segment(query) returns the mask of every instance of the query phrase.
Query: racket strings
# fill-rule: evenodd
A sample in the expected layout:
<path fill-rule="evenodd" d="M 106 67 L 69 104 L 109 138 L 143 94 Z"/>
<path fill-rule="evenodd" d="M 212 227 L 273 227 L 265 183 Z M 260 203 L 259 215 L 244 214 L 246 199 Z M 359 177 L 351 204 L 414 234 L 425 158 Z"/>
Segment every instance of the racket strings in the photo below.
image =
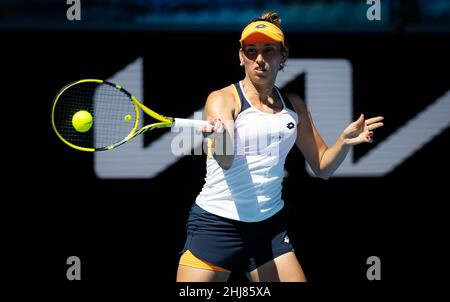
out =
<path fill-rule="evenodd" d="M 119 142 L 129 135 L 133 130 L 135 126 L 137 116 L 135 107 L 128 94 L 121 90 L 111 85 L 94 82 L 80 82 L 64 90 L 59 96 L 54 111 L 54 124 L 56 129 L 62 137 L 70 143 L 77 146 L 85 148 L 93 148 L 98 149 L 107 147 Z M 87 132 L 80 132 L 75 129 L 72 123 L 73 115 L 81 110 L 89 111 L 93 118 L 93 126 Z"/>
<path fill-rule="evenodd" d="M 87 83 L 76 88 L 71 87 L 64 91 L 59 97 L 55 106 L 53 119 L 55 127 L 62 137 L 72 144 L 86 148 L 93 148 L 94 145 L 93 140 L 93 134 L 92 130 L 85 132 L 79 132 L 73 127 L 72 120 L 74 114 L 81 110 L 86 110 L 92 114 L 93 108 L 92 95 L 98 83 Z"/>
<path fill-rule="evenodd" d="M 95 141 L 95 148 L 100 148 L 113 145 L 125 139 L 133 130 L 137 116 L 135 107 L 129 95 L 113 86 L 105 84 L 103 84 L 97 88 L 94 94 L 94 119 Z"/>

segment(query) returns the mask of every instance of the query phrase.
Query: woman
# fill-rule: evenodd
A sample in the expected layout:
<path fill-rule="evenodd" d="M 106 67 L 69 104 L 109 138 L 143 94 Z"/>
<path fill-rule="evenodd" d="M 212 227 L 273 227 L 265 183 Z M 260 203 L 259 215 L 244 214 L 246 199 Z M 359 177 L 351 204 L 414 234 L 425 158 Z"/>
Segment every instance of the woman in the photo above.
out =
<path fill-rule="evenodd" d="M 276 13 L 268 12 L 246 26 L 241 35 L 239 54 L 240 64 L 245 68 L 245 78 L 239 82 L 211 93 L 206 101 L 205 112 L 210 124 L 199 129 L 208 137 L 207 173 L 204 186 L 191 209 L 187 225 L 187 239 L 181 255 L 176 281 L 226 281 L 233 270 L 245 270 L 251 281 L 307 281 L 287 235 L 287 219 L 281 194 L 285 157 L 294 144 L 299 148 L 317 176 L 327 180 L 344 159 L 351 145 L 372 142 L 373 130 L 382 126 L 382 117 L 367 119 L 362 115 L 344 130 L 332 147 L 327 146 L 315 127 L 305 104 L 297 94 L 283 95 L 274 84 L 278 73 L 283 67 L 288 57 L 288 51 L 280 25 L 281 20 Z"/>

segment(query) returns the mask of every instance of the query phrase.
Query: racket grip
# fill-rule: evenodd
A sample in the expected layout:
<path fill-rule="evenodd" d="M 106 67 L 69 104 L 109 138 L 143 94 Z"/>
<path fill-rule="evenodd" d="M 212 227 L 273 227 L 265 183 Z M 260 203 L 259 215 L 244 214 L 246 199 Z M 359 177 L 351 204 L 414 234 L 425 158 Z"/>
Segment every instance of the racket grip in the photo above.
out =
<path fill-rule="evenodd" d="M 174 118 L 174 122 L 172 126 L 172 128 L 197 128 L 204 125 L 208 125 L 211 124 L 207 121 L 203 120 L 185 119 L 179 118 Z"/>

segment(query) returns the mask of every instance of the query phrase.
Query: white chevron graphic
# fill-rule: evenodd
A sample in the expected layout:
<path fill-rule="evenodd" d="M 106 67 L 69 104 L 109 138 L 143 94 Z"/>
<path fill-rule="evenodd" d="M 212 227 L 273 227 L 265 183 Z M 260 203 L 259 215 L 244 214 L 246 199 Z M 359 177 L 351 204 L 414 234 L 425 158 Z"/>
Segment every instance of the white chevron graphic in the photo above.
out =
<path fill-rule="evenodd" d="M 284 71 L 278 74 L 277 85 L 282 87 L 305 72 L 305 100 L 309 107 L 317 128 L 328 144 L 332 145 L 346 125 L 351 122 L 353 109 L 352 104 L 352 68 L 349 61 L 341 59 L 290 59 Z M 386 175 L 432 140 L 443 131 L 450 126 L 450 90 L 443 95 L 384 140 L 373 147 L 370 151 L 357 161 L 353 161 L 353 152 L 350 153 L 332 177 L 374 177 Z M 203 136 L 183 129 L 187 133 L 168 132 L 157 139 L 148 146 L 144 147 L 144 139 L 142 135 L 137 137 L 116 149 L 108 151 L 94 153 L 94 169 L 97 177 L 104 179 L 146 179 L 155 177 L 186 155 L 193 154 L 192 150 L 202 145 Z M 132 93 L 139 100 L 143 102 L 143 58 L 138 58 L 107 80 L 121 85 Z M 186 118 L 202 119 L 203 108 L 199 108 L 197 112 Z M 172 150 L 174 145 L 178 146 L 176 154 Z M 313 175 L 312 170 L 307 166 L 308 172 Z"/>

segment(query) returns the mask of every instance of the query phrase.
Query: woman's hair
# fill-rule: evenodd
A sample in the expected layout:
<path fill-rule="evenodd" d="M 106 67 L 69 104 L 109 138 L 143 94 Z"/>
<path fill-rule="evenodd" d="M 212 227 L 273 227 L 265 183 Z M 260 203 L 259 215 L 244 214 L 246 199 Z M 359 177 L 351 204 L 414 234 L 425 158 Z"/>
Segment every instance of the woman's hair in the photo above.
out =
<path fill-rule="evenodd" d="M 250 23 L 257 21 L 264 21 L 269 22 L 281 29 L 281 22 L 282 20 L 278 14 L 278 13 L 270 11 L 265 11 L 267 12 L 263 12 L 260 17 L 253 19 Z M 287 45 L 283 45 L 282 48 L 283 50 L 288 51 L 289 49 Z M 285 66 L 285 63 L 282 63 L 279 68 L 279 70 L 283 70 Z"/>
<path fill-rule="evenodd" d="M 268 12 L 263 12 L 260 17 L 254 19 L 249 23 L 257 21 L 264 21 L 269 22 L 275 25 L 280 28 L 281 28 L 281 21 L 282 21 L 279 15 L 275 12 L 267 11 Z"/>

